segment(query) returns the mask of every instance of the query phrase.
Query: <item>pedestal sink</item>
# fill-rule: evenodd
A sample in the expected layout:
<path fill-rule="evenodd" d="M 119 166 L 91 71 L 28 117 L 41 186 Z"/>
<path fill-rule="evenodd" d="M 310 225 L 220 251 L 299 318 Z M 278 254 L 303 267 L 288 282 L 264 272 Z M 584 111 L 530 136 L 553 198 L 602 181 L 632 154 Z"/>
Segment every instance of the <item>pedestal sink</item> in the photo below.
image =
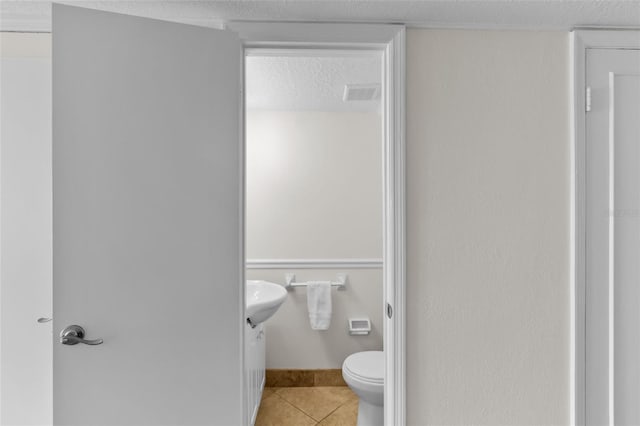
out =
<path fill-rule="evenodd" d="M 281 285 L 261 280 L 246 280 L 246 314 L 247 322 L 253 327 L 265 321 L 275 313 L 286 299 L 287 295 L 286 289 Z"/>

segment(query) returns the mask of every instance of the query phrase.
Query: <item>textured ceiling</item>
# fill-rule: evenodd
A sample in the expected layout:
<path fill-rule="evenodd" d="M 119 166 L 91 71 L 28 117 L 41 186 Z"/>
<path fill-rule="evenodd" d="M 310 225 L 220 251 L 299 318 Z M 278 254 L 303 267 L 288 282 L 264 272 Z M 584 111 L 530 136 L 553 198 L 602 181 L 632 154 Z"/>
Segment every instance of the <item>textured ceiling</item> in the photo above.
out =
<path fill-rule="evenodd" d="M 248 109 L 338 111 L 379 111 L 380 101 L 363 101 L 343 102 L 344 84 L 361 84 L 380 83 L 382 74 L 381 59 L 378 55 L 356 56 L 248 56 L 246 63 L 246 89 L 247 97 L 246 104 Z"/>
<path fill-rule="evenodd" d="M 337 1 L 315 1 L 311 0 L 289 1 L 240 0 L 230 1 L 206 0 L 188 0 L 156 1 L 150 0 L 122 1 L 116 0 L 106 1 L 62 0 L 61 2 L 99 9 L 212 26 L 228 20 L 331 21 L 356 22 L 393 22 L 419 26 L 437 27 L 515 29 L 545 29 L 568 30 L 577 26 L 640 26 L 640 1 L 636 0 L 435 0 L 411 1 L 357 1 L 353 0 Z M 50 1 L 32 0 L 0 0 L 0 30 L 48 30 L 50 26 Z"/>

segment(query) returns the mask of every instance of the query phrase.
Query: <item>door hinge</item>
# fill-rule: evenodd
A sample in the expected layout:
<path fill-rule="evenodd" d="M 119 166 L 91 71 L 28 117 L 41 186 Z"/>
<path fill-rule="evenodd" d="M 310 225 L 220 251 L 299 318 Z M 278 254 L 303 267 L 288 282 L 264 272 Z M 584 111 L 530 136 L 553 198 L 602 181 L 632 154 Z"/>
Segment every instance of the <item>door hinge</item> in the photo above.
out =
<path fill-rule="evenodd" d="M 590 112 L 591 110 L 591 87 L 586 87 L 585 98 L 585 110 L 586 112 Z"/>

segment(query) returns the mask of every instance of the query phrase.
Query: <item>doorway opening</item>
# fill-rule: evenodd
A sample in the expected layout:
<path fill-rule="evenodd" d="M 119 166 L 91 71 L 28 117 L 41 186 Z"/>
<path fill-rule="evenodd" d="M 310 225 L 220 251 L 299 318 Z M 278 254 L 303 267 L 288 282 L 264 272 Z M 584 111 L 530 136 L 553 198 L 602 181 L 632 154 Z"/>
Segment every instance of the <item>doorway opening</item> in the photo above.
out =
<path fill-rule="evenodd" d="M 287 288 L 282 305 L 265 322 L 248 324 L 245 333 L 249 423 L 282 422 L 286 416 L 292 425 L 338 420 L 355 425 L 357 417 L 371 416 L 373 421 L 383 422 L 384 368 L 383 342 L 384 316 L 384 165 L 383 52 L 376 50 L 319 49 L 248 49 L 245 58 L 245 235 L 246 278 L 253 288 L 274 284 Z M 375 367 L 368 379 L 379 381 L 376 403 L 358 397 L 361 388 L 341 371 L 346 358 L 349 371 Z"/>
<path fill-rule="evenodd" d="M 382 55 L 381 113 L 383 125 L 382 156 L 383 178 L 383 248 L 382 252 L 383 270 L 383 309 L 384 385 L 384 424 L 406 424 L 405 335 L 405 265 L 406 261 L 405 244 L 405 151 L 404 132 L 405 30 L 402 25 L 363 25 L 327 23 L 291 23 L 229 22 L 227 28 L 238 33 L 242 41 L 245 53 L 257 49 L 264 53 L 274 50 L 303 51 L 375 51 Z M 245 380 L 244 401 L 247 408 L 247 388 Z M 246 377 L 251 375 L 245 370 Z M 246 418 L 247 424 L 252 418 Z"/>

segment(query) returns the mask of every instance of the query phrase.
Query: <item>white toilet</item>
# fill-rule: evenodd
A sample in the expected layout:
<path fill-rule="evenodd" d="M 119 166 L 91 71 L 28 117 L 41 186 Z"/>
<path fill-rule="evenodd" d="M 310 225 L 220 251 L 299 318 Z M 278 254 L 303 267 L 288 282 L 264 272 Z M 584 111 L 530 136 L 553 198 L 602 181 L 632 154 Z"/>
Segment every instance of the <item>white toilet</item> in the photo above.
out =
<path fill-rule="evenodd" d="M 345 359 L 342 368 L 342 374 L 345 381 L 352 390 L 359 398 L 359 404 L 357 422 L 357 426 L 383 426 L 384 422 L 384 410 L 383 406 L 384 394 L 384 353 L 381 351 L 366 351 L 352 354 Z"/>

